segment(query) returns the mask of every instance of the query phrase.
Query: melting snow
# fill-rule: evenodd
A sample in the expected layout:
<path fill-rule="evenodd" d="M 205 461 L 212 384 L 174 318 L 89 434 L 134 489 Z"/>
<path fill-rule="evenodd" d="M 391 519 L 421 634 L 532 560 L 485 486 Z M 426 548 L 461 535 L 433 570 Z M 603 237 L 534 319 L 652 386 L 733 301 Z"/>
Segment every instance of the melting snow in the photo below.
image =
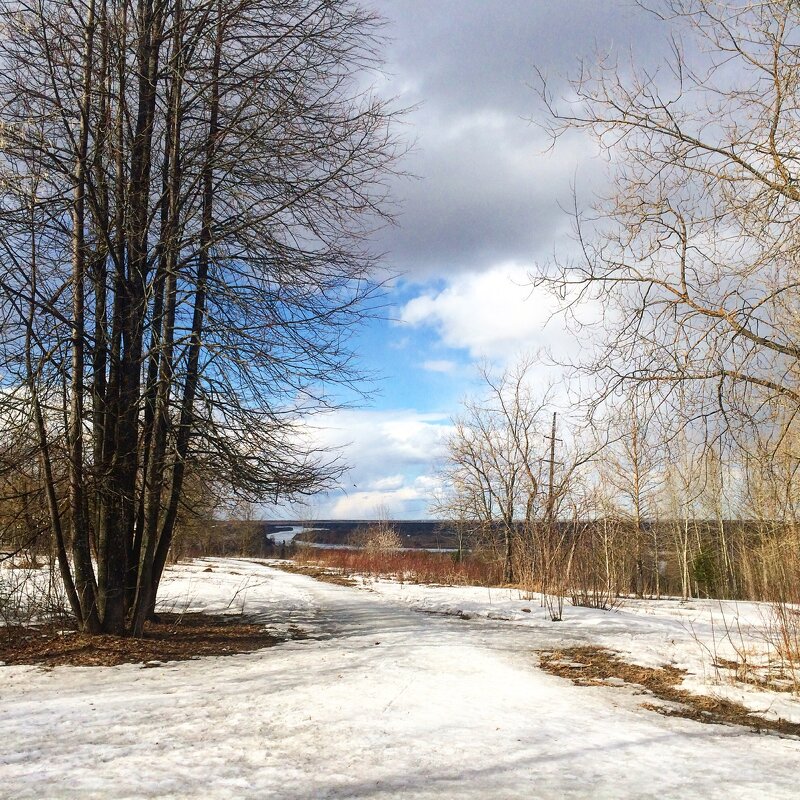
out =
<path fill-rule="evenodd" d="M 628 689 L 578 686 L 537 669 L 536 650 L 594 643 L 626 653 L 631 660 L 646 665 L 671 663 L 690 671 L 693 688 L 735 693 L 738 699 L 800 721 L 800 702 L 789 697 L 720 683 L 708 653 L 724 654 L 741 640 L 755 648 L 765 624 L 763 605 L 631 601 L 623 610 L 607 612 L 565 606 L 565 621 L 553 625 L 535 599 L 509 590 L 429 587 L 378 581 L 359 589 L 329 585 L 250 561 L 211 559 L 175 567 L 165 576 L 161 606 L 175 610 L 241 612 L 280 632 L 297 625 L 308 637 L 251 654 L 168 663 L 152 670 L 136 664 L 110 668 L 0 667 L 0 796 L 19 798 L 355 798 L 715 798 L 796 798 L 800 742 L 660 715 L 640 708 L 641 698 Z M 722 636 L 722 616 L 737 637 Z"/>

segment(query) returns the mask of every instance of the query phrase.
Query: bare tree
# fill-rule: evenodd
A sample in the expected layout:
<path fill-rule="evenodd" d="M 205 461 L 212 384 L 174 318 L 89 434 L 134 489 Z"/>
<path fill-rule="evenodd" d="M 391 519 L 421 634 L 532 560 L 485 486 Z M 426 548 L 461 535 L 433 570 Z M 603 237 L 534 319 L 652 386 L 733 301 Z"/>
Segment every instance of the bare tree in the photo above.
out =
<path fill-rule="evenodd" d="M 454 431 L 447 444 L 448 451 L 442 473 L 444 489 L 435 509 L 440 516 L 456 521 L 461 530 L 473 530 L 494 548 L 503 566 L 504 581 L 539 587 L 549 602 L 552 593 L 551 615 L 558 620 L 567 585 L 582 494 L 578 479 L 582 468 L 590 459 L 593 448 L 580 448 L 573 431 L 556 430 L 556 415 L 547 411 L 548 398 L 539 396 L 533 386 L 533 357 L 527 357 L 498 374 L 485 365 L 480 370 L 485 393 L 463 403 L 464 413 L 454 421 Z"/>
<path fill-rule="evenodd" d="M 639 596 L 643 595 L 649 582 L 656 594 L 660 593 L 659 576 L 660 546 L 658 525 L 653 524 L 656 518 L 655 495 L 662 476 L 662 448 L 653 433 L 654 422 L 653 411 L 647 407 L 645 400 L 632 393 L 624 400 L 621 408 L 608 412 L 604 422 L 609 423 L 610 443 L 604 447 L 598 464 L 601 483 L 613 488 L 616 496 L 615 514 L 626 521 L 630 532 L 628 540 L 633 546 L 634 570 L 630 580 L 632 591 Z M 651 573 L 653 579 L 649 581 L 647 573 Z"/>
<path fill-rule="evenodd" d="M 685 440 L 682 438 L 672 442 L 669 451 L 669 460 L 662 488 L 662 500 L 664 511 L 661 516 L 667 521 L 673 544 L 672 548 L 678 567 L 682 597 L 687 598 L 697 594 L 693 589 L 696 583 L 693 568 L 694 559 L 701 551 L 698 530 L 697 501 L 701 476 L 695 453 Z"/>
<path fill-rule="evenodd" d="M 339 470 L 298 435 L 302 414 L 331 404 L 330 385 L 355 379 L 346 336 L 369 311 L 374 260 L 365 242 L 370 231 L 385 218 L 385 176 L 397 154 L 388 107 L 364 88 L 363 73 L 378 65 L 379 19 L 348 0 L 234 0 L 85 0 L 0 3 L 3 31 L 0 41 L 0 164 L 2 191 L 0 244 L 6 264 L 0 283 L 0 358 L 6 407 L 23 405 L 36 436 L 41 480 L 62 575 L 74 613 L 84 630 L 139 634 L 153 607 L 192 462 L 212 464 L 218 478 L 248 500 L 310 492 Z"/>
<path fill-rule="evenodd" d="M 559 104 L 543 83 L 542 96 L 550 115 L 549 130 L 555 139 L 568 130 L 584 130 L 611 154 L 613 191 L 577 219 L 582 258 L 542 271 L 536 279 L 553 284 L 569 304 L 603 298 L 605 343 L 586 366 L 598 376 L 600 400 L 623 386 L 647 384 L 663 399 L 671 399 L 678 384 L 692 384 L 690 416 L 707 420 L 712 435 L 742 418 L 750 421 L 768 406 L 786 403 L 795 414 L 800 402 L 797 380 L 800 354 L 796 339 L 798 236 L 800 141 L 800 6 L 786 0 L 733 4 L 703 0 L 673 0 L 653 6 L 672 28 L 672 57 L 662 70 L 622 69 L 612 58 L 600 58 L 596 66 L 584 65 L 571 86 L 574 103 Z"/>
<path fill-rule="evenodd" d="M 574 538 L 570 575 L 571 604 L 603 609 L 608 609 L 614 606 L 625 584 L 628 550 L 627 520 L 621 511 L 616 491 L 607 483 L 601 482 L 586 494 L 584 505 L 579 510 L 581 516 L 573 522 L 572 531 Z"/>
<path fill-rule="evenodd" d="M 757 477 L 790 433 L 800 407 L 800 354 L 797 335 L 800 188 L 800 5 L 784 0 L 732 4 L 710 0 L 667 0 L 650 6 L 672 38 L 672 53 L 660 70 L 646 69 L 601 56 L 596 64 L 584 65 L 571 83 L 569 103 L 557 100 L 544 80 L 541 93 L 554 143 L 567 131 L 583 131 L 609 154 L 611 189 L 588 210 L 575 212 L 580 257 L 542 268 L 533 278 L 556 289 L 568 311 L 590 301 L 602 309 L 597 348 L 580 365 L 597 379 L 592 406 L 601 411 L 615 394 L 646 397 L 666 421 L 672 448 L 680 450 L 667 471 L 674 543 L 684 595 L 698 590 L 698 576 L 724 576 L 724 586 L 712 590 L 736 593 L 736 572 L 724 519 L 726 486 L 732 486 L 736 470 L 747 464 L 755 473 L 744 480 L 765 486 Z M 765 542 L 781 542 L 783 564 L 798 561 L 789 524 L 761 518 Z M 754 532 L 739 534 L 741 563 L 753 563 L 748 550 L 759 549 Z M 800 463 L 795 455 L 788 458 L 790 474 Z"/>
<path fill-rule="evenodd" d="M 726 597 L 737 597 L 739 593 L 739 582 L 735 564 L 734 545 L 730 528 L 730 502 L 732 491 L 734 466 L 726 451 L 718 444 L 706 449 L 702 465 L 703 477 L 702 492 L 699 499 L 700 508 L 706 520 L 708 530 L 704 553 L 712 564 L 715 579 L 712 588 L 715 596 Z"/>
<path fill-rule="evenodd" d="M 459 521 L 463 525 L 470 521 L 481 526 L 485 538 L 493 544 L 496 533 L 500 536 L 500 556 L 504 565 L 504 581 L 514 582 L 514 545 L 526 523 L 540 515 L 543 501 L 541 472 L 545 450 L 542 426 L 544 402 L 536 398 L 531 390 L 529 373 L 534 361 L 527 358 L 497 376 L 485 365 L 479 369 L 486 390 L 484 396 L 465 401 L 463 414 L 454 420 L 454 431 L 448 440 L 446 462 L 442 472 L 446 489 L 436 508 L 438 515 Z"/>

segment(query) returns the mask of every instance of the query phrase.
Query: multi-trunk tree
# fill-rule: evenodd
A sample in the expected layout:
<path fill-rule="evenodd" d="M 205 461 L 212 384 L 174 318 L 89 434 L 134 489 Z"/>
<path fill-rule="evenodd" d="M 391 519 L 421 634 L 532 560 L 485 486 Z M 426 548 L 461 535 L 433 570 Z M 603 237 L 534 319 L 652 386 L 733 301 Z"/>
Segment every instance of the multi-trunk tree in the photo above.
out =
<path fill-rule="evenodd" d="M 474 529 L 496 548 L 503 565 L 504 582 L 534 579 L 546 585 L 558 570 L 555 564 L 563 550 L 565 527 L 560 524 L 574 502 L 578 473 L 591 456 L 572 441 L 565 444 L 556 428 L 555 414 L 547 411 L 548 398 L 538 396 L 533 388 L 533 357 L 525 357 L 497 375 L 486 365 L 480 371 L 484 390 L 481 396 L 464 401 L 461 415 L 454 419 L 441 472 L 446 488 L 434 507 L 436 514 L 455 522 L 464 530 Z"/>
<path fill-rule="evenodd" d="M 479 527 L 491 543 L 498 534 L 504 581 L 511 584 L 515 579 L 515 549 L 521 526 L 533 520 L 541 511 L 541 460 L 544 450 L 541 426 L 544 404 L 537 401 L 530 389 L 528 377 L 531 361 L 523 360 L 520 364 L 496 377 L 486 365 L 481 370 L 485 393 L 483 397 L 465 401 L 462 415 L 454 419 L 452 433 L 447 442 L 447 453 L 442 472 L 447 488 L 436 509 L 441 516 Z"/>
<path fill-rule="evenodd" d="M 384 179 L 396 155 L 389 109 L 365 88 L 364 72 L 375 67 L 380 21 L 347 0 L 91 0 L 0 2 L 0 392 L 4 430 L 24 433 L 32 447 L 66 592 L 81 627 L 87 631 L 140 634 L 151 611 L 168 554 L 188 472 L 211 469 L 215 479 L 252 498 L 308 492 L 335 469 L 298 437 L 302 413 L 329 403 L 330 385 L 352 377 L 346 334 L 369 310 L 373 261 L 364 239 L 383 214 Z"/>

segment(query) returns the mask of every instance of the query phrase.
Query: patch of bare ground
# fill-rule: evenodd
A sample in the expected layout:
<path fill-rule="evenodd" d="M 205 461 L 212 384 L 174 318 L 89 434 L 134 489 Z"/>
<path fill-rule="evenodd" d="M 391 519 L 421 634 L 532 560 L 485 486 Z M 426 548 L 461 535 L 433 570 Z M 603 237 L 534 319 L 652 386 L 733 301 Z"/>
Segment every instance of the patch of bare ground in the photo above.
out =
<path fill-rule="evenodd" d="M 781 719 L 771 720 L 758 716 L 741 704 L 728 700 L 695 694 L 679 688 L 686 672 L 674 667 L 651 668 L 630 664 L 622 660 L 619 655 L 600 647 L 582 646 L 551 652 L 540 652 L 540 667 L 548 672 L 569 679 L 577 685 L 590 686 L 629 685 L 653 696 L 664 703 L 643 703 L 642 707 L 667 716 L 678 716 L 709 724 L 725 724 L 742 726 L 759 733 L 772 732 L 785 736 L 800 737 L 800 724 Z"/>
<path fill-rule="evenodd" d="M 205 656 L 220 656 L 251 652 L 278 644 L 286 640 L 266 631 L 262 625 L 246 621 L 240 616 L 194 613 L 160 615 L 157 621 L 147 623 L 143 639 L 105 635 L 91 636 L 58 624 L 7 627 L 0 629 L 0 662 L 51 667 L 64 665 L 75 666 L 114 666 L 127 663 L 142 663 L 146 666 L 159 666 L 162 662 L 187 660 Z"/>
<path fill-rule="evenodd" d="M 357 582 L 351 577 L 336 571 L 314 564 L 298 564 L 294 562 L 286 561 L 279 562 L 269 562 L 269 566 L 277 568 L 290 573 L 305 575 L 320 581 L 342 586 L 358 586 Z"/>

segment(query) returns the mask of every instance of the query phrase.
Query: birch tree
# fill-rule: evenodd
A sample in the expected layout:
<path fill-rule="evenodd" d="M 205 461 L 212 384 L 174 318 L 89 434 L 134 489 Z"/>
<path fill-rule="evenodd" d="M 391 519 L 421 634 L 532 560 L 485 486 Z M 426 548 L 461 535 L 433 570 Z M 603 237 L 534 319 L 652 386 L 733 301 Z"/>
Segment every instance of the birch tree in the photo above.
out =
<path fill-rule="evenodd" d="M 634 394 L 630 394 L 610 422 L 609 427 L 612 432 L 612 443 L 604 447 L 599 464 L 600 482 L 613 489 L 616 497 L 616 512 L 626 520 L 629 533 L 628 541 L 633 545 L 634 572 L 630 580 L 630 587 L 637 596 L 643 596 L 647 584 L 646 571 L 652 572 L 652 591 L 660 595 L 659 565 L 661 548 L 656 521 L 655 495 L 658 487 L 663 458 L 662 448 L 651 430 L 655 424 L 652 410 Z M 646 558 L 648 548 L 650 558 Z"/>

